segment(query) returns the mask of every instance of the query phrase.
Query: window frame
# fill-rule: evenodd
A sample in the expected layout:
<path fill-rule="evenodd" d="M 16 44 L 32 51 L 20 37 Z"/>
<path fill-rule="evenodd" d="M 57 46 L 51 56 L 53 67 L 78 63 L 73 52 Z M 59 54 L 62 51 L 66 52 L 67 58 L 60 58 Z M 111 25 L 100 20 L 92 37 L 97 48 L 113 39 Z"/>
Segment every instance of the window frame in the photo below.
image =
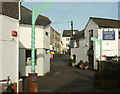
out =
<path fill-rule="evenodd" d="M 46 30 L 45 35 L 48 36 L 49 36 L 49 34 Z"/>
<path fill-rule="evenodd" d="M 31 59 L 31 50 L 32 49 L 25 49 L 25 66 L 31 66 L 31 64 L 27 64 L 27 58 L 30 57 Z M 35 48 L 35 65 L 37 65 L 37 50 Z M 28 52 L 29 54 L 27 57 L 27 52 L 28 51 L 30 51 L 30 52 Z M 31 62 L 32 64 L 32 61 Z"/>

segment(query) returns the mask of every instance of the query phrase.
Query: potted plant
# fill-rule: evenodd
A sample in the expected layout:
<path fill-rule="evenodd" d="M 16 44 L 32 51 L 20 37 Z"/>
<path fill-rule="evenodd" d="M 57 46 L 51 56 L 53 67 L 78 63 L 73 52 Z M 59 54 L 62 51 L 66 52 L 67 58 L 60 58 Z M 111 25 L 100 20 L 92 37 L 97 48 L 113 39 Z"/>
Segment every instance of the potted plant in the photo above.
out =
<path fill-rule="evenodd" d="M 75 66 L 75 60 L 74 59 L 70 59 L 71 65 L 74 66 Z"/>
<path fill-rule="evenodd" d="M 85 70 L 86 70 L 90 67 L 88 66 L 89 64 L 87 60 L 84 64 Z"/>
<path fill-rule="evenodd" d="M 83 69 L 84 67 L 83 61 L 81 60 L 80 59 L 79 63 L 78 63 L 80 68 Z"/>

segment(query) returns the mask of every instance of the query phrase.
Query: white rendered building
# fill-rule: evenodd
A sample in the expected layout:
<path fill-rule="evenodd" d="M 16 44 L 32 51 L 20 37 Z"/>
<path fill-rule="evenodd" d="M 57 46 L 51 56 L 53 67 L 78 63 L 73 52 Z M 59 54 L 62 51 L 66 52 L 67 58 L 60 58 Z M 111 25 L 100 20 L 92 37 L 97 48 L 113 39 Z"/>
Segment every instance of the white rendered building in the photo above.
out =
<path fill-rule="evenodd" d="M 116 57 L 120 57 L 120 46 L 119 48 L 120 42 L 120 34 L 119 27 L 120 29 L 119 22 L 118 20 L 107 19 L 99 18 L 90 18 L 85 28 L 82 32 L 83 32 L 83 36 L 80 35 L 82 34 L 78 34 L 79 36 L 75 39 L 73 44 L 74 44 L 74 47 L 71 50 L 71 58 L 74 58 L 76 61 L 77 64 L 80 60 L 87 61 L 88 61 L 91 69 L 93 69 L 97 70 L 98 63 L 95 61 L 100 60 L 100 47 L 98 43 L 96 42 L 91 41 L 91 37 L 94 37 L 98 39 L 99 41 L 101 38 L 102 42 L 102 55 L 106 55 L 107 59 L 111 59 L 113 58 L 115 59 Z M 80 42 L 77 42 L 79 45 L 79 47 L 77 47 L 75 46 L 76 44 L 76 40 Z"/>
<path fill-rule="evenodd" d="M 35 58 L 36 62 L 35 67 L 35 72 L 38 73 L 38 76 L 42 76 L 49 72 L 50 70 L 50 53 L 49 55 L 50 47 L 50 25 L 51 21 L 46 17 L 39 15 L 39 16 L 36 22 L 35 31 Z M 28 73 L 31 73 L 31 26 L 32 28 L 31 23 L 32 18 L 31 11 L 22 6 L 21 9 L 21 21 L 19 29 L 20 34 L 19 39 L 19 46 L 20 54 L 19 56 L 20 60 L 19 58 L 20 66 L 19 64 L 20 68 L 20 72 L 22 75 L 23 76 L 28 76 Z"/>
<path fill-rule="evenodd" d="M 64 53 L 66 51 L 67 52 L 70 47 L 69 48 L 70 44 L 70 40 L 71 34 L 71 30 L 64 30 L 62 36 L 62 49 Z M 77 30 L 73 30 L 73 36 L 79 31 Z"/>
<path fill-rule="evenodd" d="M 19 42 L 18 38 L 19 32 L 18 33 L 19 29 L 19 2 L 1 2 L 0 0 L 0 80 L 4 80 L 7 79 L 8 76 L 11 81 L 13 85 L 16 85 L 19 79 L 19 53 L 18 55 L 19 51 Z M 0 87 L 1 85 L 2 84 L 7 82 L 0 82 Z M 18 90 L 18 88 L 16 87 L 14 88 L 17 88 L 17 92 Z M 0 88 L 1 90 L 1 86 Z"/>

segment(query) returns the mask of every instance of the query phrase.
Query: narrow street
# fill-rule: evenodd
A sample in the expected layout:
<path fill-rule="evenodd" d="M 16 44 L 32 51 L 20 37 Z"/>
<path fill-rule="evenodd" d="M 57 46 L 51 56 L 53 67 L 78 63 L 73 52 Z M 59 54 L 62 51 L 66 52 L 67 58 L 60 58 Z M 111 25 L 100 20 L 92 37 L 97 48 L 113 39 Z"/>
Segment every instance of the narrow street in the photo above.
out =
<path fill-rule="evenodd" d="M 32 93 L 36 92 L 40 93 L 46 93 L 50 92 L 54 93 L 64 92 L 68 94 L 74 93 L 90 92 L 101 93 L 109 93 L 120 92 L 120 24 L 118 24 L 120 21 L 120 16 L 118 10 L 120 10 L 120 1 L 112 2 L 101 2 L 93 2 L 94 0 L 89 2 L 89 0 L 77 1 L 73 0 L 73 3 L 69 0 L 64 1 L 60 0 L 49 0 L 45 1 L 37 0 L 0 0 L 0 27 L 1 25 L 0 34 L 0 93 L 6 93 L 10 92 L 14 93 Z"/>
<path fill-rule="evenodd" d="M 70 66 L 69 67 L 69 62 L 65 55 L 56 55 L 54 58 L 53 63 L 51 65 L 51 71 L 49 73 L 42 77 L 38 77 L 38 92 L 93 92 L 94 90 L 93 80 L 94 78 L 93 79 L 94 72 L 90 70 L 82 70 L 78 68 Z M 27 92 L 28 90 L 28 79 L 26 78 L 24 82 L 24 92 Z"/>

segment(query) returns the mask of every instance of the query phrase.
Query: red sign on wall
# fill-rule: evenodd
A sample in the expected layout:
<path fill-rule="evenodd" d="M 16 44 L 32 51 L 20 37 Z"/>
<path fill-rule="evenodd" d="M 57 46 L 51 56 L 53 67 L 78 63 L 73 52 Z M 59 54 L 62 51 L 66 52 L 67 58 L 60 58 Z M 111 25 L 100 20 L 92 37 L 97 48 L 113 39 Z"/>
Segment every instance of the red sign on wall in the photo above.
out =
<path fill-rule="evenodd" d="M 17 36 L 17 31 L 12 31 L 11 34 L 13 36 Z"/>

